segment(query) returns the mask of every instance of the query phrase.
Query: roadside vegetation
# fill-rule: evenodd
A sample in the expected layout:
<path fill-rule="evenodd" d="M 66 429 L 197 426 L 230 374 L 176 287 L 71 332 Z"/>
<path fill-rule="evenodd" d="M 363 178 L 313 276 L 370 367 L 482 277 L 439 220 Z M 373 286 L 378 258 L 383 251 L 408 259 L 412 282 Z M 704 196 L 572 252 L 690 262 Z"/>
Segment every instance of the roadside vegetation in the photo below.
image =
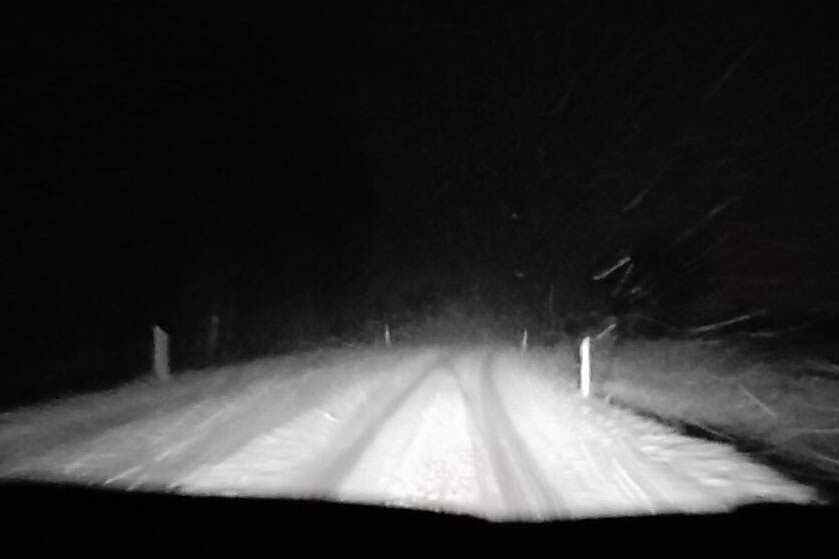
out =
<path fill-rule="evenodd" d="M 609 347 L 595 344 L 592 351 L 593 383 L 595 396 L 671 424 L 692 434 L 734 445 L 758 459 L 781 469 L 788 475 L 816 485 L 834 502 L 839 498 L 839 375 L 835 371 L 836 364 L 823 358 L 799 357 L 795 361 L 784 355 L 784 342 L 779 340 L 775 353 L 756 350 L 743 343 L 718 340 L 622 340 Z M 562 353 L 568 358 L 573 348 L 569 339 Z"/>

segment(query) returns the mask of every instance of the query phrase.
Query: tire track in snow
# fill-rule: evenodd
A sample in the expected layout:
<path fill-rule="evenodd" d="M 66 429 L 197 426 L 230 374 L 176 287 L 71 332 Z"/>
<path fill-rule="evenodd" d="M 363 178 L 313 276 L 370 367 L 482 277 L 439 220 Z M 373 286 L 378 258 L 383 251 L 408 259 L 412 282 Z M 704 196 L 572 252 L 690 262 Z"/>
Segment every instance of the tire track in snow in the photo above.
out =
<path fill-rule="evenodd" d="M 523 360 L 512 352 L 501 352 L 497 358 L 515 373 L 504 376 L 499 394 L 516 413 L 510 417 L 518 427 L 522 442 L 542 471 L 549 472 L 554 493 L 562 495 L 572 516 L 631 514 L 653 514 L 665 512 L 724 512 L 741 503 L 771 500 L 785 502 L 812 502 L 814 496 L 810 490 L 749 459 L 729 446 L 688 437 L 665 426 L 594 399 L 582 399 L 568 384 L 559 380 L 543 362 Z"/>
<path fill-rule="evenodd" d="M 440 350 L 425 350 L 406 352 L 389 367 L 378 366 L 380 370 L 361 369 L 357 378 L 347 379 L 327 392 L 318 394 L 315 400 L 296 405 L 297 410 L 290 422 L 280 423 L 253 438 L 239 451 L 221 461 L 209 462 L 183 478 L 179 486 L 181 492 L 235 495 L 270 495 L 279 494 L 316 497 L 332 494 L 335 483 L 344 467 L 351 469 L 354 455 L 363 451 L 366 439 L 377 422 L 371 418 L 387 415 L 389 407 L 399 407 L 398 400 L 418 384 L 440 358 Z"/>
<path fill-rule="evenodd" d="M 353 374 L 342 372 L 340 365 L 322 370 L 307 371 L 288 391 L 269 384 L 256 391 L 254 399 L 241 403 L 226 418 L 202 429 L 196 439 L 190 443 L 190 447 L 179 453 L 170 460 L 153 464 L 149 473 L 160 479 L 171 479 L 170 487 L 177 487 L 180 481 L 209 464 L 219 464 L 234 455 L 256 438 L 269 431 L 280 428 L 292 421 L 302 410 L 314 407 L 322 401 L 358 379 Z M 375 374 L 386 374 L 395 367 L 411 368 L 421 364 L 427 356 L 420 354 L 405 356 L 388 356 L 384 359 L 374 356 L 368 361 L 369 365 L 363 368 L 363 375 L 375 378 Z M 335 381 L 322 392 L 309 385 L 318 384 L 326 378 L 344 374 L 346 378 Z M 358 369 L 360 364 L 356 363 L 353 368 Z"/>
<path fill-rule="evenodd" d="M 451 364 L 430 371 L 422 383 L 380 430 L 375 439 L 369 444 L 356 466 L 334 492 L 341 501 L 366 502 L 391 506 L 482 515 L 487 510 L 483 478 L 490 469 L 482 468 L 476 454 L 476 439 L 466 403 L 460 390 Z"/>
<path fill-rule="evenodd" d="M 530 454 L 510 417 L 509 412 L 499 395 L 494 377 L 496 373 L 493 352 L 488 352 L 473 366 L 458 369 L 458 375 L 463 391 L 475 420 L 481 439 L 488 450 L 493 476 L 501 489 L 501 503 L 496 503 L 496 510 L 503 516 L 520 516 L 543 518 L 550 512 L 557 513 L 565 508 L 560 498 L 554 491 Z"/>
<path fill-rule="evenodd" d="M 357 466 L 362 456 L 371 445 L 386 424 L 429 377 L 437 370 L 443 367 L 451 357 L 440 355 L 433 363 L 425 367 L 401 390 L 391 398 L 379 403 L 371 410 L 370 408 L 359 410 L 357 418 L 349 419 L 347 428 L 336 438 L 341 447 L 312 466 L 311 482 L 315 487 L 326 488 L 339 488 Z"/>
<path fill-rule="evenodd" d="M 173 411 L 166 405 L 163 413 L 155 413 L 127 425 L 119 424 L 101 432 L 94 431 L 72 445 L 63 445 L 26 458 L 15 465 L 16 477 L 35 477 L 47 472 L 52 477 L 117 485 L 131 489 L 139 486 L 175 489 L 194 471 L 223 462 L 264 432 L 279 427 L 292 420 L 300 411 L 316 405 L 330 394 L 363 380 L 369 381 L 398 367 L 412 368 L 428 357 L 422 353 L 400 353 L 388 354 L 372 353 L 355 359 L 348 364 L 316 359 L 307 367 L 288 373 L 281 367 L 286 360 L 264 362 L 227 369 L 223 377 L 212 379 L 208 384 L 228 388 L 209 397 L 201 397 L 204 387 L 200 387 L 189 404 Z"/>

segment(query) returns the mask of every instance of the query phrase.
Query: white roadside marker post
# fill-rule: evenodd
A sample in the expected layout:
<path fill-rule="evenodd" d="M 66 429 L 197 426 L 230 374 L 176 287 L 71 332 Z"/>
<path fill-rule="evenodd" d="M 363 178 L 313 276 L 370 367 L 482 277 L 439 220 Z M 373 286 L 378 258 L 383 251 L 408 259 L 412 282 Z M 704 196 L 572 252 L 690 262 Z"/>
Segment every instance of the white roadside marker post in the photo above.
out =
<path fill-rule="evenodd" d="M 161 328 L 156 323 L 153 327 L 153 343 L 152 356 L 153 370 L 155 377 L 159 380 L 168 380 L 170 377 L 169 350 L 169 335 Z"/>
<path fill-rule="evenodd" d="M 591 373 L 590 352 L 590 337 L 586 336 L 583 339 L 580 345 L 580 390 L 581 394 L 584 398 L 588 398 L 590 394 Z"/>
<path fill-rule="evenodd" d="M 384 337 L 385 345 L 388 347 L 392 346 L 391 345 L 391 337 L 390 333 L 389 326 L 388 324 L 385 324 L 384 333 Z"/>
<path fill-rule="evenodd" d="M 520 346 L 521 352 L 526 352 L 528 343 L 528 333 L 527 329 L 524 329 L 523 332 Z"/>

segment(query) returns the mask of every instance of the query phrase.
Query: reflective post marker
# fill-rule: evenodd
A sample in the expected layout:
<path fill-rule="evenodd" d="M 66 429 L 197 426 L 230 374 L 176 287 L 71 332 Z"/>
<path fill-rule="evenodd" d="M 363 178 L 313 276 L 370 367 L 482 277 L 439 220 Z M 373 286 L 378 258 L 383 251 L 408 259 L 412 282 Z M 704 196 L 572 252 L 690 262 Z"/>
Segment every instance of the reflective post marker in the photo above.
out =
<path fill-rule="evenodd" d="M 580 392 L 584 398 L 588 398 L 590 393 L 591 374 L 590 365 L 590 337 L 586 336 L 583 339 L 580 345 Z"/>

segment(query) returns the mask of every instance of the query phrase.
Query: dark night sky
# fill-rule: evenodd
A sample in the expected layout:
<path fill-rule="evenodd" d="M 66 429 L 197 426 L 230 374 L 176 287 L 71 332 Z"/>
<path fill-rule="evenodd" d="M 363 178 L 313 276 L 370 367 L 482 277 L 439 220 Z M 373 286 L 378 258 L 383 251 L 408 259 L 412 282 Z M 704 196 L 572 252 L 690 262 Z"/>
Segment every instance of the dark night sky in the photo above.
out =
<path fill-rule="evenodd" d="M 3 19 L 2 60 L 3 243 L 2 300 L 4 336 L 26 360 L 33 350 L 54 354 L 83 340 L 137 339 L 153 320 L 188 333 L 213 309 L 231 318 L 245 337 L 294 335 L 289 323 L 352 321 L 468 299 L 496 312 L 541 308 L 550 284 L 555 285 L 557 313 L 582 311 L 593 296 L 586 277 L 625 250 L 663 277 L 651 290 L 672 293 L 680 313 L 706 319 L 765 306 L 778 315 L 835 314 L 839 307 L 839 275 L 834 267 L 839 87 L 839 53 L 827 14 L 798 4 L 772 11 L 761 2 L 737 8 L 730 2 L 688 8 L 679 3 L 536 3 L 525 7 L 398 1 L 363 9 L 351 2 L 295 10 L 277 3 L 164 2 L 75 4 L 15 10 Z M 705 220 L 724 201 L 725 210 Z"/>

